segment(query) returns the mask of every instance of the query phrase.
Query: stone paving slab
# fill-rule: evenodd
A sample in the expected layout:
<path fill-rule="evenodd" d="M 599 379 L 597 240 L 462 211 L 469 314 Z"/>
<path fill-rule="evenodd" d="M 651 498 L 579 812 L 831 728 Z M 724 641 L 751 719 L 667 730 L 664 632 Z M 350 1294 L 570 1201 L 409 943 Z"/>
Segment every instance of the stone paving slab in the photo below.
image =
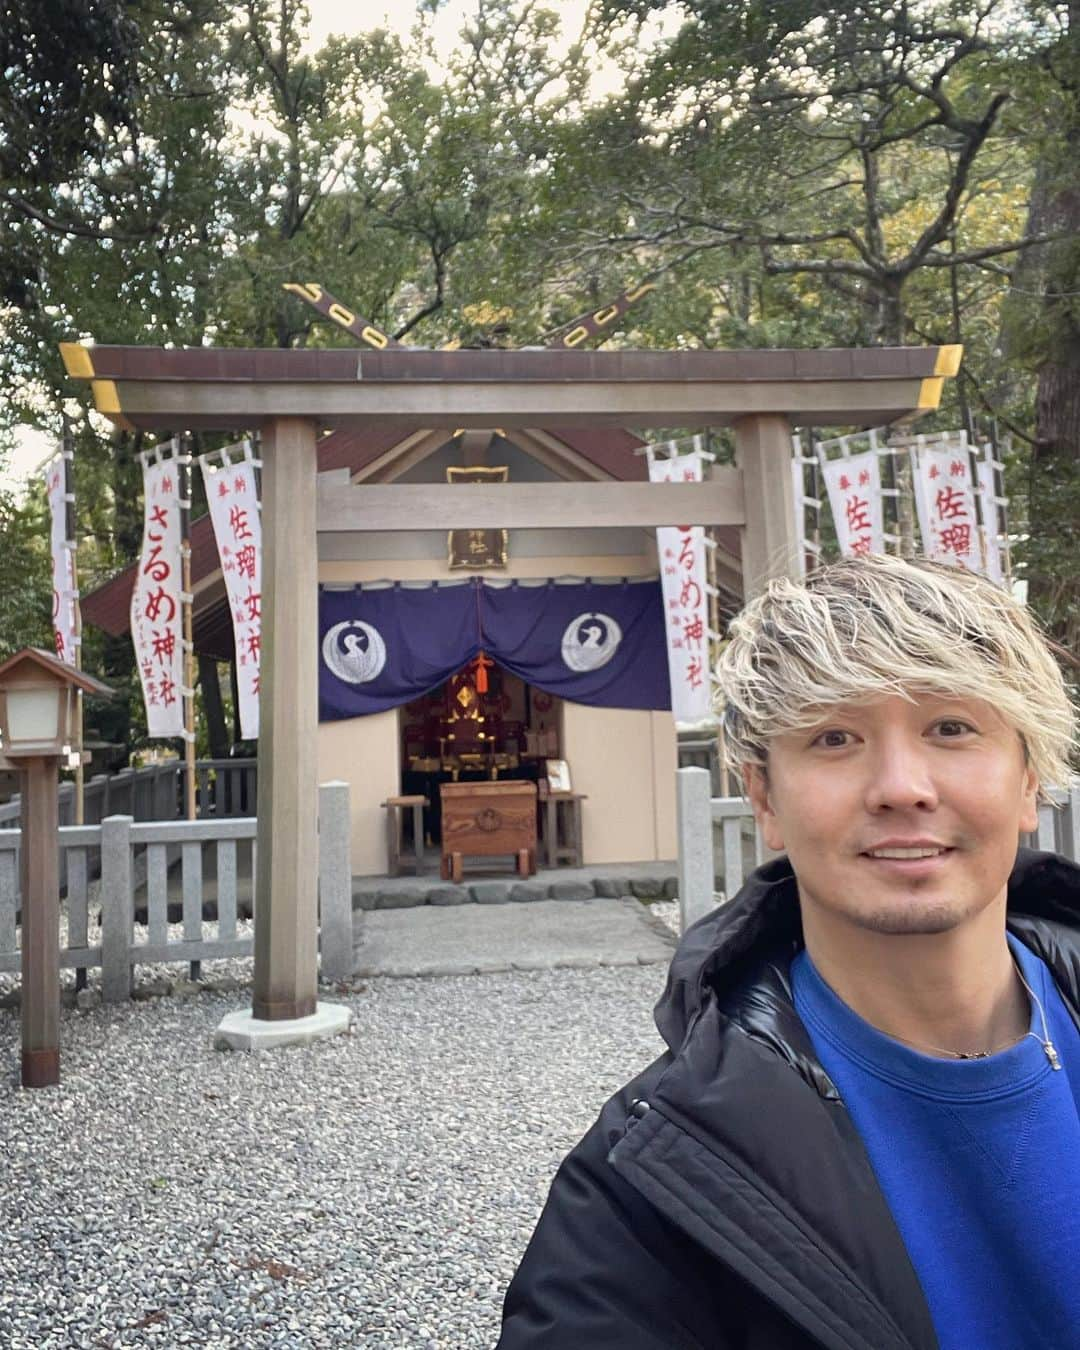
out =
<path fill-rule="evenodd" d="M 415 907 L 355 913 L 354 979 L 378 976 L 442 976 L 524 970 L 639 965 L 670 961 L 676 941 L 666 926 L 633 896 L 582 900 L 540 900 L 527 904 L 507 904 Z"/>
<path fill-rule="evenodd" d="M 576 868 L 562 867 L 540 870 L 526 882 L 496 863 L 489 867 L 486 859 L 470 860 L 462 885 L 452 885 L 440 880 L 437 852 L 428 856 L 426 872 L 418 877 L 411 874 L 395 877 L 352 877 L 353 910 L 373 911 L 426 905 L 447 906 L 478 903 L 535 902 L 547 899 L 583 899 L 594 895 L 607 898 L 634 896 L 640 899 L 674 898 L 677 893 L 677 865 L 671 861 L 619 864 L 598 864 Z"/>

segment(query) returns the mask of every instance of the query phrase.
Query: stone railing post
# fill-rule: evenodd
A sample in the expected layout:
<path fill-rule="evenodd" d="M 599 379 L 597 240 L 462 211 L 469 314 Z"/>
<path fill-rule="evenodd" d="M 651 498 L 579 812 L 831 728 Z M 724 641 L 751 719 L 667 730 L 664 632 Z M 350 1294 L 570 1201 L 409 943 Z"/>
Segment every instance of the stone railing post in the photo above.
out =
<path fill-rule="evenodd" d="M 711 795 L 711 777 L 708 770 L 700 767 L 688 767 L 677 770 L 678 884 L 682 932 L 715 907 L 715 881 Z"/>
<path fill-rule="evenodd" d="M 353 966 L 353 928 L 351 875 L 349 785 L 343 781 L 332 781 L 319 786 L 318 854 L 319 860 L 319 941 L 321 978 L 325 981 L 343 981 L 351 977 Z"/>
<path fill-rule="evenodd" d="M 104 1002 L 121 1002 L 130 998 L 132 985 L 131 956 L 134 910 L 131 833 L 132 816 L 111 816 L 102 821 L 101 834 L 102 997 Z"/>

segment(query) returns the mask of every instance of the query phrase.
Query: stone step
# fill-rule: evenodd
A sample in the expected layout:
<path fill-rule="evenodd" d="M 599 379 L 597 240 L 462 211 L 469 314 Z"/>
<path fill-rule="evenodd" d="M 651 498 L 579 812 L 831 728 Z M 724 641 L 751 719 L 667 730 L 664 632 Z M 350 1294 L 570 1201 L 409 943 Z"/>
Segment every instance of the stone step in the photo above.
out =
<path fill-rule="evenodd" d="M 459 884 L 449 884 L 437 878 L 354 878 L 352 896 L 353 910 L 407 909 L 425 905 L 443 907 L 470 904 L 513 904 L 557 900 L 579 900 L 633 896 L 644 902 L 674 899 L 677 895 L 677 878 L 674 871 L 655 865 L 646 870 L 629 867 L 608 874 L 601 869 L 567 869 L 562 876 L 556 871 L 538 875 L 530 880 L 479 878 Z"/>

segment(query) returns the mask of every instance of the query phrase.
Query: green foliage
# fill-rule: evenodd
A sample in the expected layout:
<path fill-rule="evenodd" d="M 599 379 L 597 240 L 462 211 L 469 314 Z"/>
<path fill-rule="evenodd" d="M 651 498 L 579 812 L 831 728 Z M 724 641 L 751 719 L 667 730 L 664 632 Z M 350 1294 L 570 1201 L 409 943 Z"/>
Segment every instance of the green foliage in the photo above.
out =
<path fill-rule="evenodd" d="M 51 624 L 52 602 L 51 564 L 49 555 L 47 515 L 43 491 L 32 494 L 26 505 L 20 507 L 10 492 L 0 490 L 0 558 L 4 559 L 0 572 L 0 661 L 25 646 L 33 645 L 52 650 L 53 642 Z"/>
<path fill-rule="evenodd" d="M 627 315 L 611 342 L 664 348 L 846 345 L 964 341 L 963 377 L 947 383 L 941 426 L 992 415 L 1017 429 L 1013 508 L 1020 521 L 1036 510 L 1064 522 L 1076 507 L 1067 467 L 1033 477 L 1024 434 L 1038 440 L 1040 371 L 1080 332 L 1080 223 L 1045 245 L 1080 170 L 1080 70 L 1070 6 L 1011 0 L 867 0 L 855 8 L 813 1 L 602 0 L 579 41 L 558 45 L 556 15 L 530 0 L 487 0 L 475 10 L 450 61 L 439 65 L 432 32 L 439 0 L 418 4 L 411 38 L 377 30 L 310 48 L 300 0 L 9 0 L 0 10 L 0 67 L 12 72 L 0 92 L 0 372 L 7 392 L 0 431 L 22 422 L 54 428 L 64 407 L 75 424 L 80 565 L 85 590 L 132 558 L 140 540 L 139 436 L 104 428 L 61 369 L 56 343 L 86 335 L 114 343 L 271 346 L 340 345 L 350 340 L 281 288 L 285 281 L 317 281 L 392 333 L 424 346 L 451 340 L 527 344 L 647 276 L 660 285 Z M 0 504 L 7 567 L 0 588 L 0 637 L 35 629 L 47 567 L 40 504 L 18 509 Z M 1065 529 L 1046 530 L 1054 544 L 1023 546 L 1037 604 L 1057 616 L 1071 576 Z M 87 633 L 87 656 L 105 677 L 134 692 L 130 645 Z M 143 735 L 141 702 L 133 696 L 106 738 Z M 602 65 L 616 76 L 607 93 L 591 77 Z"/>

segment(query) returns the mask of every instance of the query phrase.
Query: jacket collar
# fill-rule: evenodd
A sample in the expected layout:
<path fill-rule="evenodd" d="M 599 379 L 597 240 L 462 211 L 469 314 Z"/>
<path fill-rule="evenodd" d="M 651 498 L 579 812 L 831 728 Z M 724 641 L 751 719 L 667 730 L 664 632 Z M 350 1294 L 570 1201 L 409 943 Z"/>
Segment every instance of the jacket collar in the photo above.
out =
<path fill-rule="evenodd" d="M 707 999 L 715 996 L 721 1008 L 751 1035 L 760 1034 L 827 1097 L 828 1083 L 794 1011 L 766 1036 L 760 986 L 791 1003 L 786 971 L 791 956 L 803 945 L 795 876 L 785 855 L 755 870 L 733 900 L 695 923 L 682 938 L 670 967 L 665 990 L 655 1009 L 656 1026 L 672 1051 L 677 1053 Z M 1050 967 L 1075 1016 L 1080 1002 L 1080 867 L 1057 855 L 1021 849 L 1008 882 L 1008 924 Z M 775 1019 L 777 1007 L 770 997 L 770 1012 Z"/>

